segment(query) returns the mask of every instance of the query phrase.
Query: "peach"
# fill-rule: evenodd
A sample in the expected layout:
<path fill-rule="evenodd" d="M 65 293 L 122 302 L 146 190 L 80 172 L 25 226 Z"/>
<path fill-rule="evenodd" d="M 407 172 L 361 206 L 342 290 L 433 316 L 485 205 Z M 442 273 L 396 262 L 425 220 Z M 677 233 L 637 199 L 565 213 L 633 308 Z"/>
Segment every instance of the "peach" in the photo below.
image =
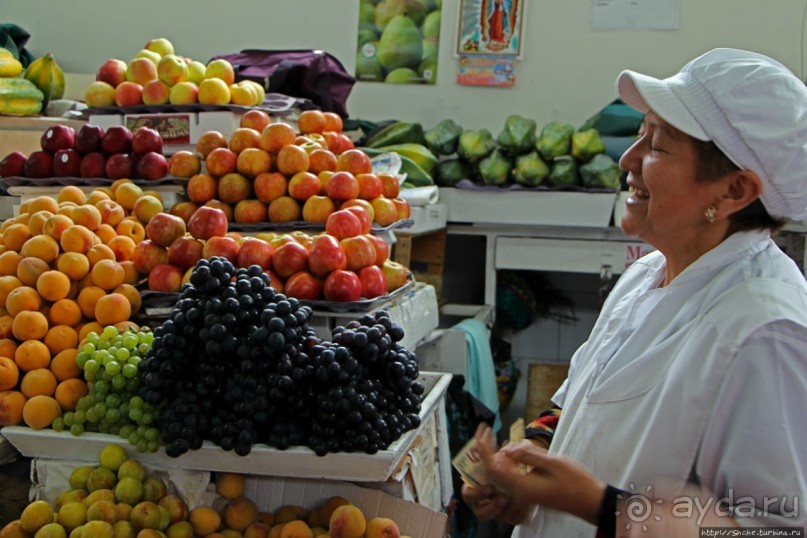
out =
<path fill-rule="evenodd" d="M 141 96 L 143 104 L 150 105 L 163 105 L 169 103 L 171 89 L 167 84 L 160 80 L 152 80 L 145 84 L 142 89 Z"/>
<path fill-rule="evenodd" d="M 365 534 L 365 538 L 400 538 L 401 534 L 397 524 L 392 519 L 381 517 L 376 517 L 369 520 L 368 519 Z"/>
<path fill-rule="evenodd" d="M 177 105 L 182 104 L 193 104 L 198 102 L 199 87 L 194 82 L 188 81 L 182 81 L 170 88 L 169 97 L 169 103 Z"/>
<path fill-rule="evenodd" d="M 157 67 L 153 60 L 143 57 L 136 57 L 128 63 L 127 67 L 126 76 L 127 81 L 134 82 L 142 86 L 151 81 L 158 79 Z"/>
<path fill-rule="evenodd" d="M 113 227 L 120 223 L 126 216 L 126 210 L 119 204 L 113 200 L 102 200 L 96 203 L 96 207 L 99 211 L 101 216 L 101 224 L 107 224 Z"/>
<path fill-rule="evenodd" d="M 359 538 L 364 535 L 366 528 L 366 520 L 364 515 L 358 507 L 351 505 L 343 505 L 334 510 L 329 520 L 329 529 L 333 538 Z"/>
<path fill-rule="evenodd" d="M 224 521 L 227 527 L 239 531 L 243 531 L 250 525 L 256 521 L 258 510 L 254 502 L 246 496 L 239 496 L 229 501 L 224 511 Z"/>
<path fill-rule="evenodd" d="M 114 97 L 116 105 L 120 107 L 132 106 L 136 106 L 143 103 L 143 85 L 132 81 L 125 81 L 116 87 Z"/>
<path fill-rule="evenodd" d="M 116 226 L 116 232 L 120 235 L 124 235 L 130 237 L 135 243 L 137 243 L 145 238 L 145 227 L 135 218 L 131 217 L 127 217 Z"/>
<path fill-rule="evenodd" d="M 84 100 L 87 105 L 91 107 L 107 107 L 115 105 L 115 87 L 106 82 L 100 81 L 93 81 L 86 89 L 84 95 Z"/>

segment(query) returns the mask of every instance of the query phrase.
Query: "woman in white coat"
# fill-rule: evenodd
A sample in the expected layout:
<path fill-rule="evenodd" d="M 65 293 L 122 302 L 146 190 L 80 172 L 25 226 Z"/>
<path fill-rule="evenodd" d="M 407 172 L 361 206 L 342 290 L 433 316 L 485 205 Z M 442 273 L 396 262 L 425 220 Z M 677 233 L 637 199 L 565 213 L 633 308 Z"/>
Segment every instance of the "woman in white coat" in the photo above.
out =
<path fill-rule="evenodd" d="M 727 525 L 805 527 L 807 514 L 798 501 L 807 499 L 807 425 L 803 412 L 807 399 L 807 282 L 795 264 L 770 238 L 789 219 L 807 219 L 807 87 L 781 63 L 765 56 L 735 49 L 715 49 L 689 62 L 674 76 L 661 80 L 626 70 L 618 76 L 617 88 L 624 102 L 646 113 L 638 139 L 620 159 L 631 193 L 620 225 L 627 236 L 635 236 L 658 249 L 627 268 L 609 296 L 589 338 L 572 357 L 569 376 L 552 401 L 562 409 L 548 452 L 529 443 L 494 453 L 491 436 L 480 434 L 494 487 L 463 488 L 463 496 L 481 519 L 495 518 L 519 524 L 513 536 L 581 537 L 614 536 L 618 511 L 622 526 L 652 527 L 679 506 L 653 496 L 662 480 L 693 484 L 712 493 L 710 509 Z M 632 521 L 620 502 L 634 493 L 645 496 L 647 512 Z M 516 471 L 515 462 L 528 462 L 534 469 L 525 476 Z"/>

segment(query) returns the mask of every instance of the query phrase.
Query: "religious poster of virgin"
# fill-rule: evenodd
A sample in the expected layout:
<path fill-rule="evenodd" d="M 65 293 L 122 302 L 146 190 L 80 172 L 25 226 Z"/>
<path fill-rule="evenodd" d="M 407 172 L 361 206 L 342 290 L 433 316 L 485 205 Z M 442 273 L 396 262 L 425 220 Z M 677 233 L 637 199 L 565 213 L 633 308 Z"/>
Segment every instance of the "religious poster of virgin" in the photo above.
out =
<path fill-rule="evenodd" d="M 495 55 L 521 57 L 522 25 L 525 0 L 461 0 L 456 54 L 461 55 Z"/>
<path fill-rule="evenodd" d="M 359 20 L 355 77 L 359 81 L 404 84 L 436 84 L 442 0 L 359 0 Z"/>

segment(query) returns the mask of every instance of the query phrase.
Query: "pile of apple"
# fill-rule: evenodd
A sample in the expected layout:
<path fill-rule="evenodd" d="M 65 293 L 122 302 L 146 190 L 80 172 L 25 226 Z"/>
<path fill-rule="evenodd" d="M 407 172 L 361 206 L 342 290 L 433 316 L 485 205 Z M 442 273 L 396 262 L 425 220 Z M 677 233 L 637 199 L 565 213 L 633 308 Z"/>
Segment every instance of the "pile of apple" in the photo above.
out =
<path fill-rule="evenodd" d="M 177 152 L 172 157 L 171 174 L 190 178 L 185 188 L 189 202 L 182 202 L 172 213 L 188 216 L 197 206 L 210 205 L 224 210 L 230 220 L 240 224 L 303 222 L 324 224 L 330 214 L 338 209 L 358 205 L 367 209 L 373 222 L 384 228 L 410 215 L 409 203 L 399 196 L 399 182 L 397 176 L 385 173 L 375 174 L 370 157 L 362 151 L 353 147 L 353 142 L 341 132 L 343 123 L 337 114 L 315 110 L 302 111 L 297 121 L 297 130 L 285 122 L 274 122 L 264 110 L 252 109 L 241 117 L 240 126 L 227 137 L 217 131 L 209 131 L 200 135 L 195 148 L 195 159 L 192 151 Z"/>
<path fill-rule="evenodd" d="M 264 103 L 265 91 L 260 84 L 247 80 L 236 83 L 234 68 L 227 60 L 221 59 L 212 60 L 206 64 L 174 53 L 174 45 L 166 38 L 150 39 L 129 63 L 119 59 L 108 59 L 98 69 L 95 80 L 85 90 L 85 102 L 93 107 L 152 105 L 180 105 L 195 104 L 256 106 Z"/>
<path fill-rule="evenodd" d="M 41 150 L 32 152 L 27 156 L 19 151 L 11 152 L 0 161 L 0 177 L 13 177 L 42 178 L 61 177 L 157 180 L 166 176 L 169 168 L 167 159 L 163 153 L 163 139 L 157 130 L 147 127 L 139 127 L 133 132 L 125 126 L 111 126 L 105 130 L 97 125 L 85 124 L 77 131 L 71 126 L 58 124 L 47 128 L 40 139 Z"/>

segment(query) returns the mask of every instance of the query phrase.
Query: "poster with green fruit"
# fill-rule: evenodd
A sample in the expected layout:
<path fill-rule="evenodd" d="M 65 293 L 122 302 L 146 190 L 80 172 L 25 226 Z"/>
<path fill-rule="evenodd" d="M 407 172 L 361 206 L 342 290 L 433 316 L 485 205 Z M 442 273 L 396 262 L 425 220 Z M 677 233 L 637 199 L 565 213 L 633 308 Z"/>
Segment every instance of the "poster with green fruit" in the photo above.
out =
<path fill-rule="evenodd" d="M 358 81 L 403 84 L 436 84 L 442 0 L 359 0 L 359 19 L 356 66 L 356 77 Z"/>

